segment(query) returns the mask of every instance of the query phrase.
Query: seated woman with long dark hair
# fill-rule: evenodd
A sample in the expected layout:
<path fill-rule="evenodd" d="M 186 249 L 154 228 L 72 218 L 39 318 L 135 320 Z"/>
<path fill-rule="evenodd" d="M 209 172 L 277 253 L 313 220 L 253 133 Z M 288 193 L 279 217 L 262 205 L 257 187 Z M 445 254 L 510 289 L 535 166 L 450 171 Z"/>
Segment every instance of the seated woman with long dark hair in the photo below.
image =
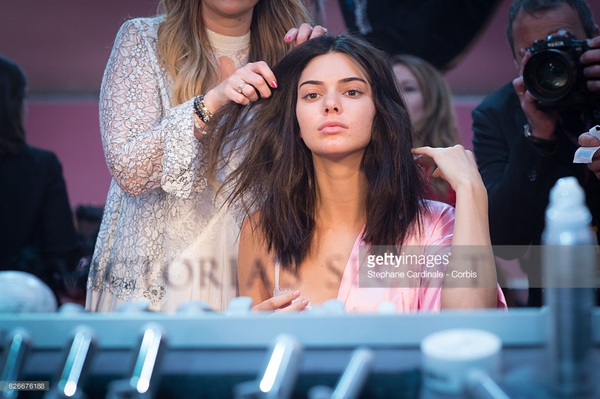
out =
<path fill-rule="evenodd" d="M 389 57 L 361 39 L 349 36 L 324 36 L 299 46 L 282 59 L 273 70 L 280 84 L 269 102 L 260 101 L 245 107 L 236 104 L 213 119 L 218 134 L 212 138 L 211 161 L 217 176 L 228 170 L 222 189 L 231 203 L 242 204 L 245 218 L 241 231 L 238 262 L 239 295 L 252 297 L 255 310 L 300 311 L 333 299 L 340 299 L 347 311 L 374 312 L 384 303 L 392 303 L 398 312 L 460 308 L 506 307 L 498 286 L 489 235 L 486 192 L 471 153 L 460 146 L 448 148 L 412 148 L 412 129 L 407 110 L 395 84 Z M 425 199 L 424 182 L 415 158 L 430 156 L 438 167 L 435 175 L 445 179 L 456 192 L 456 207 Z M 414 253 L 437 264 L 393 265 L 380 260 L 397 260 L 406 252 Z"/>

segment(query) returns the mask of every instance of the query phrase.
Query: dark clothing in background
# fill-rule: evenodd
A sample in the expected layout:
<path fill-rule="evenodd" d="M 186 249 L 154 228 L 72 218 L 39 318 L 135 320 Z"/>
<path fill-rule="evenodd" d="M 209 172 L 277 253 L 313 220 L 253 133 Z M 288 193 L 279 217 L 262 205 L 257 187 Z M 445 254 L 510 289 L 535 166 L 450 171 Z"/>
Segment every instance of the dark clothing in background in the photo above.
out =
<path fill-rule="evenodd" d="M 352 0 L 338 0 L 348 31 L 362 33 L 368 40 L 391 54 L 411 54 L 421 58 L 443 71 L 451 69 L 487 24 L 502 0 L 364 0 L 356 2 Z M 366 20 L 372 29 L 369 33 L 359 32 L 365 24 L 357 20 L 355 3 L 366 3 Z"/>
<path fill-rule="evenodd" d="M 523 246 L 517 250 L 524 250 L 529 244 L 540 245 L 545 222 L 545 213 L 549 200 L 549 192 L 558 179 L 567 176 L 575 176 L 584 189 L 588 206 L 593 216 L 592 225 L 597 227 L 600 220 L 600 182 L 585 164 L 573 164 L 573 157 L 577 147 L 577 136 L 589 129 L 582 123 L 564 122 L 564 129 L 559 122 L 556 132 L 557 144 L 545 149 L 532 143 L 523 133 L 527 121 L 511 82 L 490 95 L 472 112 L 474 137 L 473 147 L 481 175 L 488 192 L 491 241 L 494 246 Z M 539 248 L 535 246 L 522 265 L 530 280 L 530 306 L 541 306 L 541 273 L 539 261 Z M 509 259 L 520 257 L 523 253 L 513 251 L 497 255 Z"/>
<path fill-rule="evenodd" d="M 24 152 L 18 155 L 10 155 L 0 160 L 0 270 L 20 270 L 34 274 L 47 284 L 56 294 L 61 288 L 61 279 L 65 273 L 73 271 L 77 266 L 80 255 L 73 219 L 60 162 L 53 153 L 28 146 Z"/>

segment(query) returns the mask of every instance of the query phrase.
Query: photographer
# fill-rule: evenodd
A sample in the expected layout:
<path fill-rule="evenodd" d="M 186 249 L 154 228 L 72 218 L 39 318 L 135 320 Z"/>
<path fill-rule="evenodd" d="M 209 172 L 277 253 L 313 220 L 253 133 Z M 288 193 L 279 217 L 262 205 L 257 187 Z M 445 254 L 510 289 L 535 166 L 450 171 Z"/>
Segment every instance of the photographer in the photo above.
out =
<path fill-rule="evenodd" d="M 592 115 L 600 106 L 597 100 L 600 95 L 600 38 L 589 7 L 584 0 L 514 0 L 510 7 L 507 34 L 519 76 L 486 98 L 473 112 L 474 150 L 482 177 L 488 191 L 491 238 L 494 246 L 517 246 L 506 252 L 497 254 L 508 259 L 521 257 L 521 265 L 528 275 L 530 289 L 528 306 L 538 306 L 542 304 L 539 251 L 550 190 L 560 177 L 575 176 L 584 188 L 595 227 L 600 217 L 600 182 L 585 165 L 572 163 L 578 136 L 598 121 Z M 552 48 L 553 44 L 548 45 L 548 35 L 564 35 L 567 30 L 573 38 L 565 38 L 562 51 L 573 58 L 572 68 L 578 70 L 582 85 L 574 88 L 564 98 L 554 101 L 534 96 L 531 91 L 539 82 L 534 79 L 543 79 L 543 74 L 523 74 L 533 54 L 544 48 Z M 581 56 L 572 41 L 590 39 Z M 557 83 L 564 83 L 552 64 L 547 64 L 546 72 L 556 73 Z"/>

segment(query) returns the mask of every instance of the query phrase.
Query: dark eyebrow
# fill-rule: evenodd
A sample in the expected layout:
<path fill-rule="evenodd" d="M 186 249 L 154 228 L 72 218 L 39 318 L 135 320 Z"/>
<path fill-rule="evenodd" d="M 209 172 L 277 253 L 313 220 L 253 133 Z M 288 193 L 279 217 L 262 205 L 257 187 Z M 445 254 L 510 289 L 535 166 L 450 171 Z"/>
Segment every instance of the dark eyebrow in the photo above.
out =
<path fill-rule="evenodd" d="M 299 85 L 299 88 L 303 86 L 304 85 L 310 84 L 311 85 L 322 85 L 323 83 L 322 81 L 310 80 L 304 82 Z"/>
<path fill-rule="evenodd" d="M 346 83 L 354 81 L 359 81 L 368 84 L 364 79 L 356 77 L 350 77 L 339 80 L 340 83 Z M 310 80 L 303 82 L 299 85 L 298 89 L 304 85 L 310 84 L 311 85 L 322 85 L 323 83 L 322 81 Z"/>
<path fill-rule="evenodd" d="M 345 83 L 351 82 L 353 81 L 357 81 L 362 82 L 366 84 L 369 84 L 364 79 L 356 77 L 350 77 L 348 78 L 347 78 L 340 80 L 340 82 Z"/>

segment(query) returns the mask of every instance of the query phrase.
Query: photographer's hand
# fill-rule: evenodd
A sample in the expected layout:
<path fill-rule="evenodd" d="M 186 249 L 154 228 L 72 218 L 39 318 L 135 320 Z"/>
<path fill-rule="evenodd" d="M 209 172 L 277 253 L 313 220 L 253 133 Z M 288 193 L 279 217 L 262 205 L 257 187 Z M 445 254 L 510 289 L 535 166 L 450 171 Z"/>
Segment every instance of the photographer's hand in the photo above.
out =
<path fill-rule="evenodd" d="M 600 92 L 600 36 L 597 36 L 588 40 L 588 44 L 590 49 L 583 53 L 579 61 L 587 66 L 583 69 L 584 75 L 587 79 L 587 88 L 591 91 Z M 583 147 L 595 147 L 600 146 L 600 140 L 589 133 L 582 133 L 578 139 L 578 144 Z M 599 180 L 600 178 L 600 151 L 597 151 L 592 158 L 592 162 L 587 165 L 589 170 L 593 172 Z"/>
<path fill-rule="evenodd" d="M 587 66 L 583 69 L 584 75 L 587 79 L 587 88 L 591 91 L 600 92 L 600 35 L 588 40 L 588 44 L 590 49 L 583 53 L 579 61 Z"/>
<path fill-rule="evenodd" d="M 600 146 L 600 140 L 590 134 L 586 132 L 580 135 L 578 139 L 578 144 L 583 147 L 595 147 Z M 600 178 L 600 151 L 597 151 L 594 155 L 591 163 L 587 165 L 588 169 L 594 173 L 599 180 Z"/>
<path fill-rule="evenodd" d="M 529 124 L 532 136 L 542 139 L 551 141 L 555 139 L 555 131 L 558 118 L 558 111 L 550 109 L 544 111 L 537 106 L 537 99 L 530 93 L 526 90 L 524 81 L 522 77 L 524 66 L 531 56 L 530 51 L 525 51 L 520 66 L 519 76 L 513 80 L 513 87 L 519 97 L 520 102 Z"/>

